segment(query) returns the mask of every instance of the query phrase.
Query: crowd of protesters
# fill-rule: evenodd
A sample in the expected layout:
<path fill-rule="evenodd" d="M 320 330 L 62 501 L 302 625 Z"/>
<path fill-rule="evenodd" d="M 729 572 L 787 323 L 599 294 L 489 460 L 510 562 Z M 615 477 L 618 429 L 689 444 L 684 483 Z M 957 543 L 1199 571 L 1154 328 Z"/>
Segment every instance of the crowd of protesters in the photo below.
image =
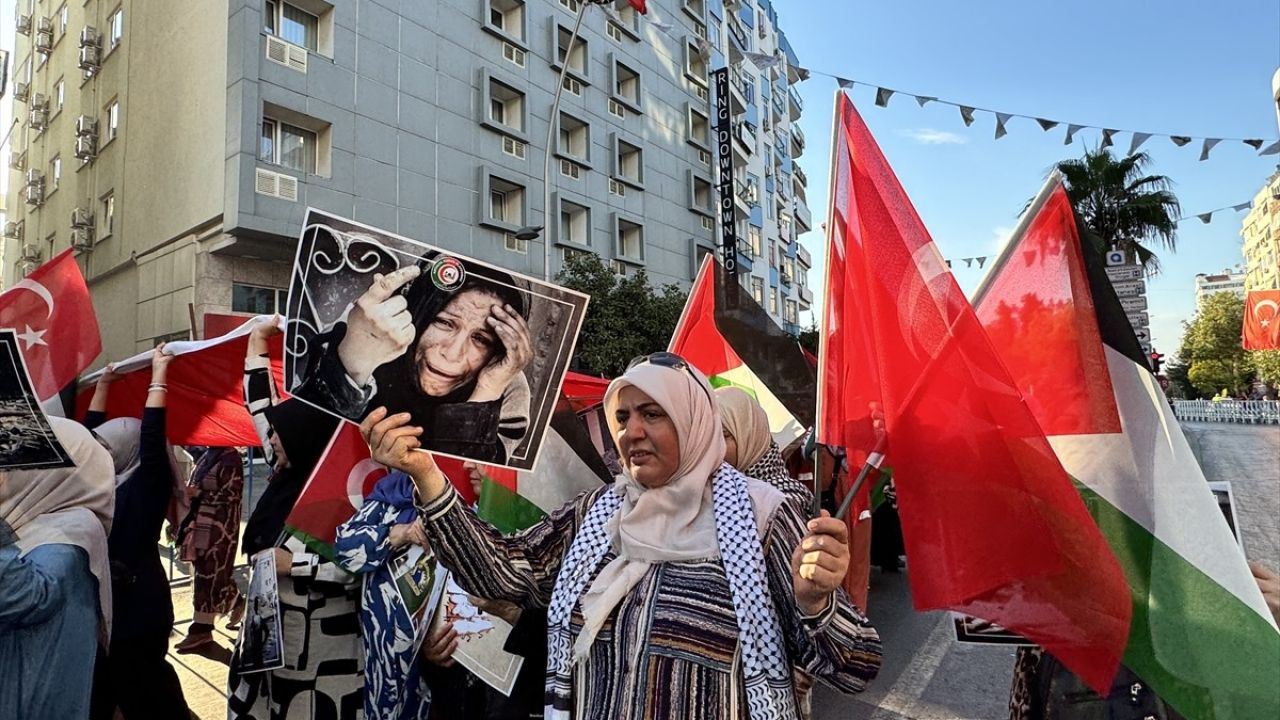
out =
<path fill-rule="evenodd" d="M 235 578 L 237 561 L 265 552 L 275 557 L 282 660 L 273 670 L 248 671 L 244 631 L 229 662 L 228 717 L 235 720 L 476 717 L 495 720 L 575 717 L 808 718 L 816 681 L 848 694 L 864 691 L 881 666 L 881 638 L 845 588 L 852 555 L 847 524 L 830 516 L 832 487 L 815 503 L 810 477 L 848 472 L 839 462 L 813 463 L 798 442 L 783 451 L 774 441 L 765 412 L 752 396 L 736 388 L 717 388 L 678 355 L 661 352 L 637 358 L 604 394 L 605 418 L 624 472 L 516 534 L 501 534 L 462 499 L 455 482 L 479 484 L 480 468 L 466 464 L 467 478 L 446 478 L 429 453 L 417 451 L 430 441 L 406 413 L 373 407 L 360 427 L 374 460 L 391 470 L 337 532 L 331 555 L 287 530 L 286 520 L 339 424 L 336 418 L 298 400 L 283 400 L 271 376 L 268 341 L 281 331 L 275 322 L 259 322 L 248 337 L 244 379 L 244 408 L 253 420 L 271 474 L 240 535 L 245 463 L 240 448 L 187 447 L 193 469 L 184 472 L 166 438 L 166 374 L 171 355 L 157 346 L 142 418 L 107 418 L 107 401 L 118 374 L 109 365 L 96 385 L 84 424 L 51 417 L 52 428 L 76 464 L 71 468 L 3 473 L 0 484 L 0 718 L 190 718 L 176 671 L 168 660 L 175 608 L 157 545 L 165 525 L 192 569 L 194 617 L 175 652 L 198 653 L 214 645 L 219 616 L 233 629 L 242 623 L 247 601 Z M 512 691 L 500 693 L 455 660 L 459 630 L 446 621 L 425 633 L 407 612 L 397 589 L 396 562 L 411 548 L 447 569 L 476 606 L 513 626 L 505 649 L 525 659 Z M 1010 706 L 1014 718 L 1058 717 L 1054 705 L 1090 692 L 1046 653 L 1020 650 Z M 886 572 L 898 572 L 901 553 L 891 488 L 874 521 L 892 529 L 872 560 Z M 1255 576 L 1273 613 L 1280 615 L 1280 576 L 1254 565 Z M 1144 712 L 1174 714 L 1149 692 L 1140 697 Z M 1123 667 L 1118 682 L 1131 692 L 1142 680 Z"/>

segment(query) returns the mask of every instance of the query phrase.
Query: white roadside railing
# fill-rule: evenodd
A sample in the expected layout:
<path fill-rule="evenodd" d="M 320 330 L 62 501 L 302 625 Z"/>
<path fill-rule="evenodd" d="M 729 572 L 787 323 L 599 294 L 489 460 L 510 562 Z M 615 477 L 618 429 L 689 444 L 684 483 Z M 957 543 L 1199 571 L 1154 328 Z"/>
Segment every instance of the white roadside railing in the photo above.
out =
<path fill-rule="evenodd" d="M 1271 401 L 1251 400 L 1247 401 L 1231 400 L 1214 401 L 1208 400 L 1174 400 L 1174 411 L 1177 418 L 1182 421 L 1203 422 L 1224 422 L 1262 424 L 1280 423 L 1280 401 Z"/>

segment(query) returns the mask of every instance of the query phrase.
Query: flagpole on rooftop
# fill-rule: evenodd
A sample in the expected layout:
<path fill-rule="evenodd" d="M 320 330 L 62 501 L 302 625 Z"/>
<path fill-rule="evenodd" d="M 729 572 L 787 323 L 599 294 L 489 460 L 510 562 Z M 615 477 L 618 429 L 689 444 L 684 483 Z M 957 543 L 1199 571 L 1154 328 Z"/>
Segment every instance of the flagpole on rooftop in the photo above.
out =
<path fill-rule="evenodd" d="M 991 283 L 1007 263 L 1012 250 L 1057 187 L 1062 184 L 1063 176 L 1056 167 L 1051 173 L 1036 196 L 1023 211 L 1015 228 L 1006 240 L 1000 252 L 988 269 L 974 292 L 970 304 L 976 308 L 981 302 Z"/>

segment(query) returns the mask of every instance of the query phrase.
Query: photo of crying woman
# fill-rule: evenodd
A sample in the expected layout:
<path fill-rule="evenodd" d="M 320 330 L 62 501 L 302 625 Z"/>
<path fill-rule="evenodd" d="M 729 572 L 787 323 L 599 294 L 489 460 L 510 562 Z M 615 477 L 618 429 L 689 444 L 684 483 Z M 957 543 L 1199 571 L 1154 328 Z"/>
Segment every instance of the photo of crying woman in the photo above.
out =
<path fill-rule="evenodd" d="M 288 349 L 296 354 L 289 383 L 295 396 L 356 423 L 378 406 L 409 414 L 417 427 L 423 427 L 424 449 L 486 463 L 525 469 L 531 468 L 570 357 L 587 298 L 456 254 L 425 246 L 403 247 L 407 240 L 367 229 L 334 227 L 324 215 L 304 232 L 291 293 Z M 329 323 L 317 317 L 341 310 Z"/>

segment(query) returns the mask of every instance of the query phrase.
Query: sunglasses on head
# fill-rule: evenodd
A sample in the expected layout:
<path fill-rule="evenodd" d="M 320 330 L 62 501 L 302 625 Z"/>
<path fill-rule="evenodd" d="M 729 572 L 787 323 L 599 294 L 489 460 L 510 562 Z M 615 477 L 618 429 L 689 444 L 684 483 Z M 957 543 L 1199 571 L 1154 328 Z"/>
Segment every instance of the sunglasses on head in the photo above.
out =
<path fill-rule="evenodd" d="M 683 358 L 677 354 L 666 351 L 660 351 L 644 355 L 638 356 L 630 361 L 626 369 L 629 370 L 639 365 L 646 363 L 661 367 L 685 371 L 703 391 L 707 395 L 709 402 L 711 398 L 710 393 L 694 372 L 691 365 Z"/>

